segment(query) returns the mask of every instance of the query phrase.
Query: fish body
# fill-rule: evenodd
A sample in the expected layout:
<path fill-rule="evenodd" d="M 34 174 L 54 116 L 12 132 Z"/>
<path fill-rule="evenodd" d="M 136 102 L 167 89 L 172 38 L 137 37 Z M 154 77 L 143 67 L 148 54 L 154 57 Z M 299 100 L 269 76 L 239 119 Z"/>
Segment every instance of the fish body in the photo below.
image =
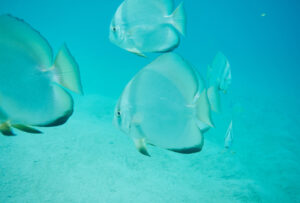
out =
<path fill-rule="evenodd" d="M 267 14 L 266 13 L 262 13 L 261 16 L 261 17 L 265 17 Z"/>
<path fill-rule="evenodd" d="M 28 24 L 21 20 L 9 15 L 2 15 L 0 18 L 0 71 L 1 78 L 0 83 L 0 125 L 17 128 L 27 132 L 32 131 L 29 126 L 53 126 L 63 124 L 71 115 L 73 111 L 73 100 L 71 96 L 63 87 L 78 93 L 82 93 L 82 89 L 80 79 L 78 66 L 67 47 L 63 44 L 54 61 L 52 50 L 48 42 L 35 30 Z"/>
<path fill-rule="evenodd" d="M 228 89 L 231 83 L 232 78 L 231 73 L 231 68 L 229 63 L 226 57 L 220 52 L 215 56 L 215 57 L 211 65 L 209 66 L 208 71 L 209 86 L 217 86 L 218 89 L 224 92 L 226 92 Z"/>
<path fill-rule="evenodd" d="M 186 19 L 182 3 L 174 11 L 173 0 L 125 0 L 118 8 L 111 22 L 109 36 L 110 41 L 120 47 L 128 51 L 139 55 L 143 55 L 147 52 L 164 52 L 171 51 L 179 45 L 180 41 L 179 33 L 183 34 L 185 33 Z"/>
<path fill-rule="evenodd" d="M 130 136 L 134 141 L 139 151 L 145 155 L 149 155 L 146 149 L 146 143 L 177 152 L 184 153 L 192 153 L 201 151 L 204 142 L 203 133 L 207 130 L 207 126 L 212 126 L 212 122 L 210 116 L 210 109 L 205 87 L 203 81 L 197 71 L 181 57 L 174 53 L 166 53 L 159 57 L 136 74 L 130 82 L 126 86 L 116 106 L 115 111 L 114 122 L 119 129 Z"/>

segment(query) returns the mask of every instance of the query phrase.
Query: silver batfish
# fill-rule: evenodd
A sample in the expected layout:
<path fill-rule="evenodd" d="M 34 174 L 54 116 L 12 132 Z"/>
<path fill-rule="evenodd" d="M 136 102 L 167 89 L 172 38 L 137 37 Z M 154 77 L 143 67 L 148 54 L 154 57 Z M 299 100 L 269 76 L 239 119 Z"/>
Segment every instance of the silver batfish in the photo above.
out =
<path fill-rule="evenodd" d="M 233 140 L 233 134 L 232 125 L 232 121 L 231 121 L 226 132 L 226 134 L 224 140 L 224 147 L 226 148 L 230 148 L 232 144 Z"/>
<path fill-rule="evenodd" d="M 1 78 L 0 83 L 0 132 L 5 135 L 14 135 L 12 127 L 31 133 L 42 133 L 31 126 L 53 126 L 60 125 L 66 122 L 73 112 L 73 100 L 71 96 L 65 89 L 66 88 L 77 93 L 82 94 L 82 88 L 80 79 L 78 66 L 65 44 L 60 49 L 54 61 L 52 50 L 47 41 L 35 30 L 28 24 L 21 20 L 9 15 L 0 15 L 0 74 Z"/>
<path fill-rule="evenodd" d="M 207 74 L 208 82 L 208 86 L 210 87 L 208 90 L 208 94 L 209 100 L 213 102 L 211 102 L 212 110 L 216 112 L 220 112 L 221 110 L 220 97 L 220 91 L 224 93 L 227 93 L 228 89 L 231 84 L 232 77 L 231 74 L 231 68 L 229 63 L 226 57 L 220 52 L 215 56 L 215 57 L 211 65 L 208 66 Z"/>
<path fill-rule="evenodd" d="M 207 126 L 213 126 L 210 115 L 211 111 L 204 83 L 197 71 L 191 67 L 191 65 L 178 55 L 174 53 L 165 53 L 137 73 L 125 88 L 115 108 L 114 122 L 117 127 L 132 138 L 138 150 L 145 155 L 149 155 L 146 148 L 146 144 L 150 144 L 180 153 L 192 153 L 201 151 L 204 142 L 203 133 L 207 130 Z"/>
<path fill-rule="evenodd" d="M 179 32 L 184 36 L 186 24 L 186 18 L 182 2 L 174 11 L 173 0 L 125 0 L 118 8 L 111 22 L 109 37 L 110 41 L 120 47 L 130 52 L 143 56 L 147 52 L 164 52 L 171 51 L 179 45 L 180 41 Z"/>

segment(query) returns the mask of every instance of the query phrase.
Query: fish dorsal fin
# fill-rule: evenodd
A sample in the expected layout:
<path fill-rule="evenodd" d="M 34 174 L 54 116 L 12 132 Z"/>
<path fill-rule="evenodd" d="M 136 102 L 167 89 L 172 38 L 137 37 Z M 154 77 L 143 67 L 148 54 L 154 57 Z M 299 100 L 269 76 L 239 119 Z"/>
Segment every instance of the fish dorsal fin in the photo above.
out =
<path fill-rule="evenodd" d="M 165 53 L 159 57 L 143 69 L 142 71 L 147 70 L 156 72 L 162 75 L 175 85 L 186 100 L 188 104 L 192 104 L 195 96 L 199 91 L 201 92 L 204 88 L 204 84 L 198 73 L 194 70 L 190 64 L 177 54 L 173 53 Z"/>
<path fill-rule="evenodd" d="M 0 44 L 5 44 L 14 49 L 18 50 L 18 51 L 28 55 L 29 57 L 33 58 L 36 63 L 42 68 L 49 68 L 52 64 L 53 55 L 52 54 L 52 50 L 49 44 L 45 38 L 41 36 L 39 32 L 34 29 L 28 24 L 22 20 L 17 18 L 10 15 L 0 15 Z"/>
<path fill-rule="evenodd" d="M 144 18 L 142 14 L 148 11 L 152 13 L 150 14 L 157 15 L 161 15 L 161 16 L 166 15 L 166 16 L 171 14 L 173 10 L 174 6 L 173 0 L 145 0 L 126 0 L 122 6 L 125 12 L 123 14 L 127 16 L 125 17 L 130 17 L 131 15 L 132 19 L 131 20 L 135 17 L 136 13 L 142 15 L 137 17 L 142 18 Z M 155 16 L 155 17 L 159 17 L 160 16 Z"/>
<path fill-rule="evenodd" d="M 174 3 L 173 0 L 151 0 L 151 2 L 155 3 L 156 6 L 160 8 L 163 12 L 166 12 L 166 14 L 171 14 L 169 13 L 173 12 L 174 7 Z"/>

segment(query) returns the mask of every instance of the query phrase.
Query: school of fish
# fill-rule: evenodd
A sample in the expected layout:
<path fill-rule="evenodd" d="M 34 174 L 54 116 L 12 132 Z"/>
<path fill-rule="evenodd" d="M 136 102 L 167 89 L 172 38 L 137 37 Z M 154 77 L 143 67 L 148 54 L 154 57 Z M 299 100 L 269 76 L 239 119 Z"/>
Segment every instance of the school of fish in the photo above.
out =
<path fill-rule="evenodd" d="M 180 153 L 188 154 L 201 151 L 204 144 L 204 135 L 210 128 L 215 127 L 212 117 L 214 112 L 221 112 L 221 93 L 226 93 L 231 83 L 231 69 L 228 60 L 222 53 L 218 53 L 207 70 L 207 75 L 205 79 L 183 56 L 171 52 L 180 45 L 181 38 L 186 32 L 186 13 L 182 2 L 175 7 L 173 0 L 124 0 L 117 9 L 109 27 L 109 39 L 112 43 L 129 52 L 145 57 L 147 53 L 162 53 L 158 57 L 138 72 L 128 83 L 121 94 L 114 111 L 114 122 L 116 127 L 130 137 L 139 152 L 150 157 L 147 144 Z M 81 83 L 79 67 L 65 43 L 54 57 L 52 49 L 46 39 L 37 31 L 24 21 L 10 15 L 0 15 L 0 22 L 0 116 L 0 131 L 3 135 L 10 136 L 15 135 L 15 129 L 30 133 L 42 133 L 39 127 L 50 127 L 64 124 L 73 113 L 73 98 L 69 91 L 83 95 L 83 89 Z M 231 121 L 225 137 L 225 147 L 230 148 L 233 138 Z"/>

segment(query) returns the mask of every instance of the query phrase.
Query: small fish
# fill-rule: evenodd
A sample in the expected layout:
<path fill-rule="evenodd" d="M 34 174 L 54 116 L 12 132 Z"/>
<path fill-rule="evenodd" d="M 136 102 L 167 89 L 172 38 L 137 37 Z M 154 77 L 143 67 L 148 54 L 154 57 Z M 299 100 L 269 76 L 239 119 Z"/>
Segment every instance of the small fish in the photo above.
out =
<path fill-rule="evenodd" d="M 193 153 L 201 151 L 204 142 L 203 133 L 207 131 L 208 127 L 212 127 L 211 112 L 204 82 L 196 70 L 191 67 L 191 65 L 178 55 L 174 53 L 165 53 L 137 73 L 126 86 L 118 101 L 115 109 L 114 122 L 117 127 L 132 138 L 139 152 L 145 155 L 150 156 L 146 148 L 146 144 L 150 144 L 156 146 L 180 153 Z"/>
<path fill-rule="evenodd" d="M 224 147 L 226 148 L 230 148 L 232 144 L 233 140 L 233 136 L 232 125 L 232 121 L 231 121 L 227 130 L 224 141 Z"/>
<path fill-rule="evenodd" d="M 60 125 L 66 122 L 73 112 L 73 100 L 71 96 L 65 89 L 65 88 L 77 93 L 82 94 L 82 88 L 78 66 L 68 49 L 64 44 L 56 56 L 55 60 L 53 60 L 53 52 L 48 42 L 35 30 L 28 24 L 21 20 L 10 15 L 0 15 L 0 73 L 1 77 L 0 84 L 0 132 L 5 135 L 14 135 L 13 128 L 30 133 L 40 133 L 42 132 L 30 126 L 43 126 L 43 127 Z"/>
<path fill-rule="evenodd" d="M 209 66 L 207 71 L 208 85 L 210 87 L 208 90 L 208 96 L 212 106 L 212 110 L 216 112 L 220 112 L 221 110 L 220 98 L 219 91 L 221 91 L 226 94 L 231 83 L 232 78 L 230 65 L 226 57 L 220 52 L 215 56 L 215 57 L 212 64 Z"/>
<path fill-rule="evenodd" d="M 265 17 L 267 14 L 266 13 L 262 13 L 261 16 L 261 17 Z"/>
<path fill-rule="evenodd" d="M 180 38 L 178 33 L 185 34 L 186 20 L 185 13 L 182 2 L 174 11 L 173 4 L 173 0 L 125 0 L 118 8 L 111 22 L 109 36 L 110 41 L 123 49 L 144 57 L 146 52 L 167 52 L 172 50 L 178 46 L 180 42 Z"/>

